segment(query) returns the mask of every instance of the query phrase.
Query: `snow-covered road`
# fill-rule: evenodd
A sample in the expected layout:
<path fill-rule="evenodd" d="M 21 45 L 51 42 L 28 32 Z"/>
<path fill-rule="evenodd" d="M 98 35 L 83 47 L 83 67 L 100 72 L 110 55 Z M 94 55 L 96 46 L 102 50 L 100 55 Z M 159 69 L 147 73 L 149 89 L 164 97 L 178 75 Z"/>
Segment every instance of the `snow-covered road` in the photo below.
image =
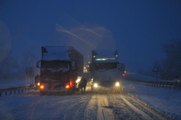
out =
<path fill-rule="evenodd" d="M 127 94 L 95 94 L 91 93 L 72 95 L 65 95 L 61 96 L 51 95 L 53 96 L 47 95 L 42 96 L 33 90 L 23 94 L 8 96 L 0 96 L 0 120 L 42 120 L 40 119 L 47 120 L 53 120 L 51 119 L 60 120 L 111 120 L 115 119 L 116 120 L 120 119 L 123 120 L 147 120 L 155 119 L 153 120 L 168 119 L 160 115 L 164 112 L 168 115 L 174 113 L 177 120 L 181 119 L 181 114 L 180 104 L 181 106 L 180 97 L 181 99 L 180 89 L 156 88 L 144 85 L 145 84 L 136 84 L 130 81 L 122 80 L 122 84 Z M 0 88 L 12 87 L 8 82 L 4 84 L 2 82 Z M 16 84 L 11 85 L 19 85 L 19 82 L 16 82 Z"/>
<path fill-rule="evenodd" d="M 160 111 L 161 111 L 170 116 L 174 118 L 176 117 L 177 120 L 181 120 L 181 90 L 179 89 L 177 89 L 161 88 L 155 87 L 147 86 L 143 84 L 139 84 L 131 81 L 123 81 L 122 83 L 124 84 L 125 88 L 125 89 L 130 95 L 134 95 L 136 97 L 140 99 L 146 103 L 150 106 L 155 108 Z"/>
<path fill-rule="evenodd" d="M 3 119 L 14 120 L 14 119 L 21 120 L 53 120 L 51 119 L 60 120 L 74 120 L 72 119 L 79 120 L 111 120 L 115 119 L 115 120 L 119 119 L 130 120 L 135 120 L 155 119 L 159 120 L 160 119 L 164 119 L 164 118 L 146 106 L 143 105 L 143 104 L 133 97 L 127 95 L 115 94 L 85 94 L 81 95 L 77 95 L 57 96 L 38 96 L 40 95 L 33 96 L 29 95 L 19 96 L 11 96 L 1 97 L 0 102 L 0 119 L 5 120 Z"/>

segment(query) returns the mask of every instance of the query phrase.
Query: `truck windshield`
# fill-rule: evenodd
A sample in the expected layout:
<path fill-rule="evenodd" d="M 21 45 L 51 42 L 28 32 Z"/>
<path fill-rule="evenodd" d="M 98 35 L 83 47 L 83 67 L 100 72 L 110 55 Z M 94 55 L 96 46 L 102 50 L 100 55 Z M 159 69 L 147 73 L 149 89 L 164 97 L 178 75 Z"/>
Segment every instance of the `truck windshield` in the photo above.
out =
<path fill-rule="evenodd" d="M 66 71 L 68 71 L 70 69 L 70 65 L 69 62 L 61 61 L 42 61 L 41 66 L 41 67 L 46 70 L 50 70 L 63 71 L 61 70 Z"/>
<path fill-rule="evenodd" d="M 115 62 L 111 63 L 113 62 L 109 63 L 97 63 L 93 64 L 96 66 L 94 66 L 95 70 L 108 69 L 112 69 L 117 68 L 117 63 Z"/>

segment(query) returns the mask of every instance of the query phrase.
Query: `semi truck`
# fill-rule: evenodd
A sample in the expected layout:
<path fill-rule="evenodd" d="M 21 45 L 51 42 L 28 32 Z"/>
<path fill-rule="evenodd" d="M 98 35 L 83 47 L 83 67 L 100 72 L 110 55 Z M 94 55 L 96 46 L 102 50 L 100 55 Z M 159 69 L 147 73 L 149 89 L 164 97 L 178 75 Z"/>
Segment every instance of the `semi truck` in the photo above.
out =
<path fill-rule="evenodd" d="M 121 80 L 123 73 L 125 76 L 125 68 L 124 64 L 120 63 L 118 59 L 118 51 L 116 50 L 93 50 L 92 53 L 92 60 L 90 64 L 90 71 L 92 78 L 92 90 L 95 91 L 107 89 L 112 90 L 120 91 L 123 89 L 121 84 Z"/>
<path fill-rule="evenodd" d="M 39 89 L 40 93 L 48 93 L 71 92 L 71 93 L 77 90 L 79 82 L 83 73 L 83 55 L 77 50 L 71 46 L 45 46 L 41 47 L 41 60 L 37 62 L 37 66 L 40 70 L 40 71 L 39 75 L 35 77 L 35 83 L 37 88 Z"/>

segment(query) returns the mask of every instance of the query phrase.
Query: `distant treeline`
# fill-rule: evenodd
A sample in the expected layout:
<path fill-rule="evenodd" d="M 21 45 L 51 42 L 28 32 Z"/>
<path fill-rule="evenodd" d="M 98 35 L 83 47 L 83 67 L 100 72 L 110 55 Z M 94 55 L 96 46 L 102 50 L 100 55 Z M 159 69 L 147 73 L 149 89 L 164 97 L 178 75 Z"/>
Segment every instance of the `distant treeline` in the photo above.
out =
<path fill-rule="evenodd" d="M 22 56 L 20 59 L 16 58 L 16 56 L 12 54 L 9 54 L 6 58 L 1 61 L 0 62 L 0 80 L 9 79 L 33 79 L 34 75 L 35 77 L 36 69 L 35 64 L 37 60 L 32 54 L 27 54 L 26 56 Z"/>
<path fill-rule="evenodd" d="M 171 41 L 168 43 L 163 47 L 165 55 L 165 58 L 161 61 L 159 62 L 158 67 L 159 70 L 157 71 L 160 73 L 158 73 L 162 79 L 167 79 L 171 80 L 176 79 L 181 79 L 181 39 L 177 39 L 179 40 L 175 40 Z M 157 72 L 156 70 L 155 72 Z"/>

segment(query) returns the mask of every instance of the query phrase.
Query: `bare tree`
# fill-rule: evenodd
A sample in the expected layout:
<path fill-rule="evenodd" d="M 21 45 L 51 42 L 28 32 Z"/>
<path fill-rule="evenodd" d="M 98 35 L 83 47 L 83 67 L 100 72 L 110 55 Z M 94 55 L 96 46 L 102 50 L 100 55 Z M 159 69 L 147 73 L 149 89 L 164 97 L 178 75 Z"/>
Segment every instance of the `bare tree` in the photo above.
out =
<path fill-rule="evenodd" d="M 4 60 L 0 62 L 0 78 L 3 79 L 14 79 L 18 77 L 19 77 L 19 73 L 18 75 L 19 71 L 19 66 L 17 60 L 18 59 L 16 59 L 11 55 L 9 55 L 9 56 L 4 59 Z"/>
<path fill-rule="evenodd" d="M 172 41 L 164 46 L 164 51 L 166 55 L 166 57 L 163 61 L 162 65 L 162 69 L 161 74 L 162 78 L 167 79 L 174 79 L 180 77 L 181 77 L 181 39 L 173 41 Z"/>
<path fill-rule="evenodd" d="M 37 61 L 37 57 L 31 52 L 29 52 L 25 55 L 24 56 L 22 59 L 22 63 L 21 61 L 22 65 L 23 73 L 25 75 L 25 79 L 27 80 L 31 80 L 31 82 L 34 78 L 36 72 L 36 68 L 35 65 Z"/>

